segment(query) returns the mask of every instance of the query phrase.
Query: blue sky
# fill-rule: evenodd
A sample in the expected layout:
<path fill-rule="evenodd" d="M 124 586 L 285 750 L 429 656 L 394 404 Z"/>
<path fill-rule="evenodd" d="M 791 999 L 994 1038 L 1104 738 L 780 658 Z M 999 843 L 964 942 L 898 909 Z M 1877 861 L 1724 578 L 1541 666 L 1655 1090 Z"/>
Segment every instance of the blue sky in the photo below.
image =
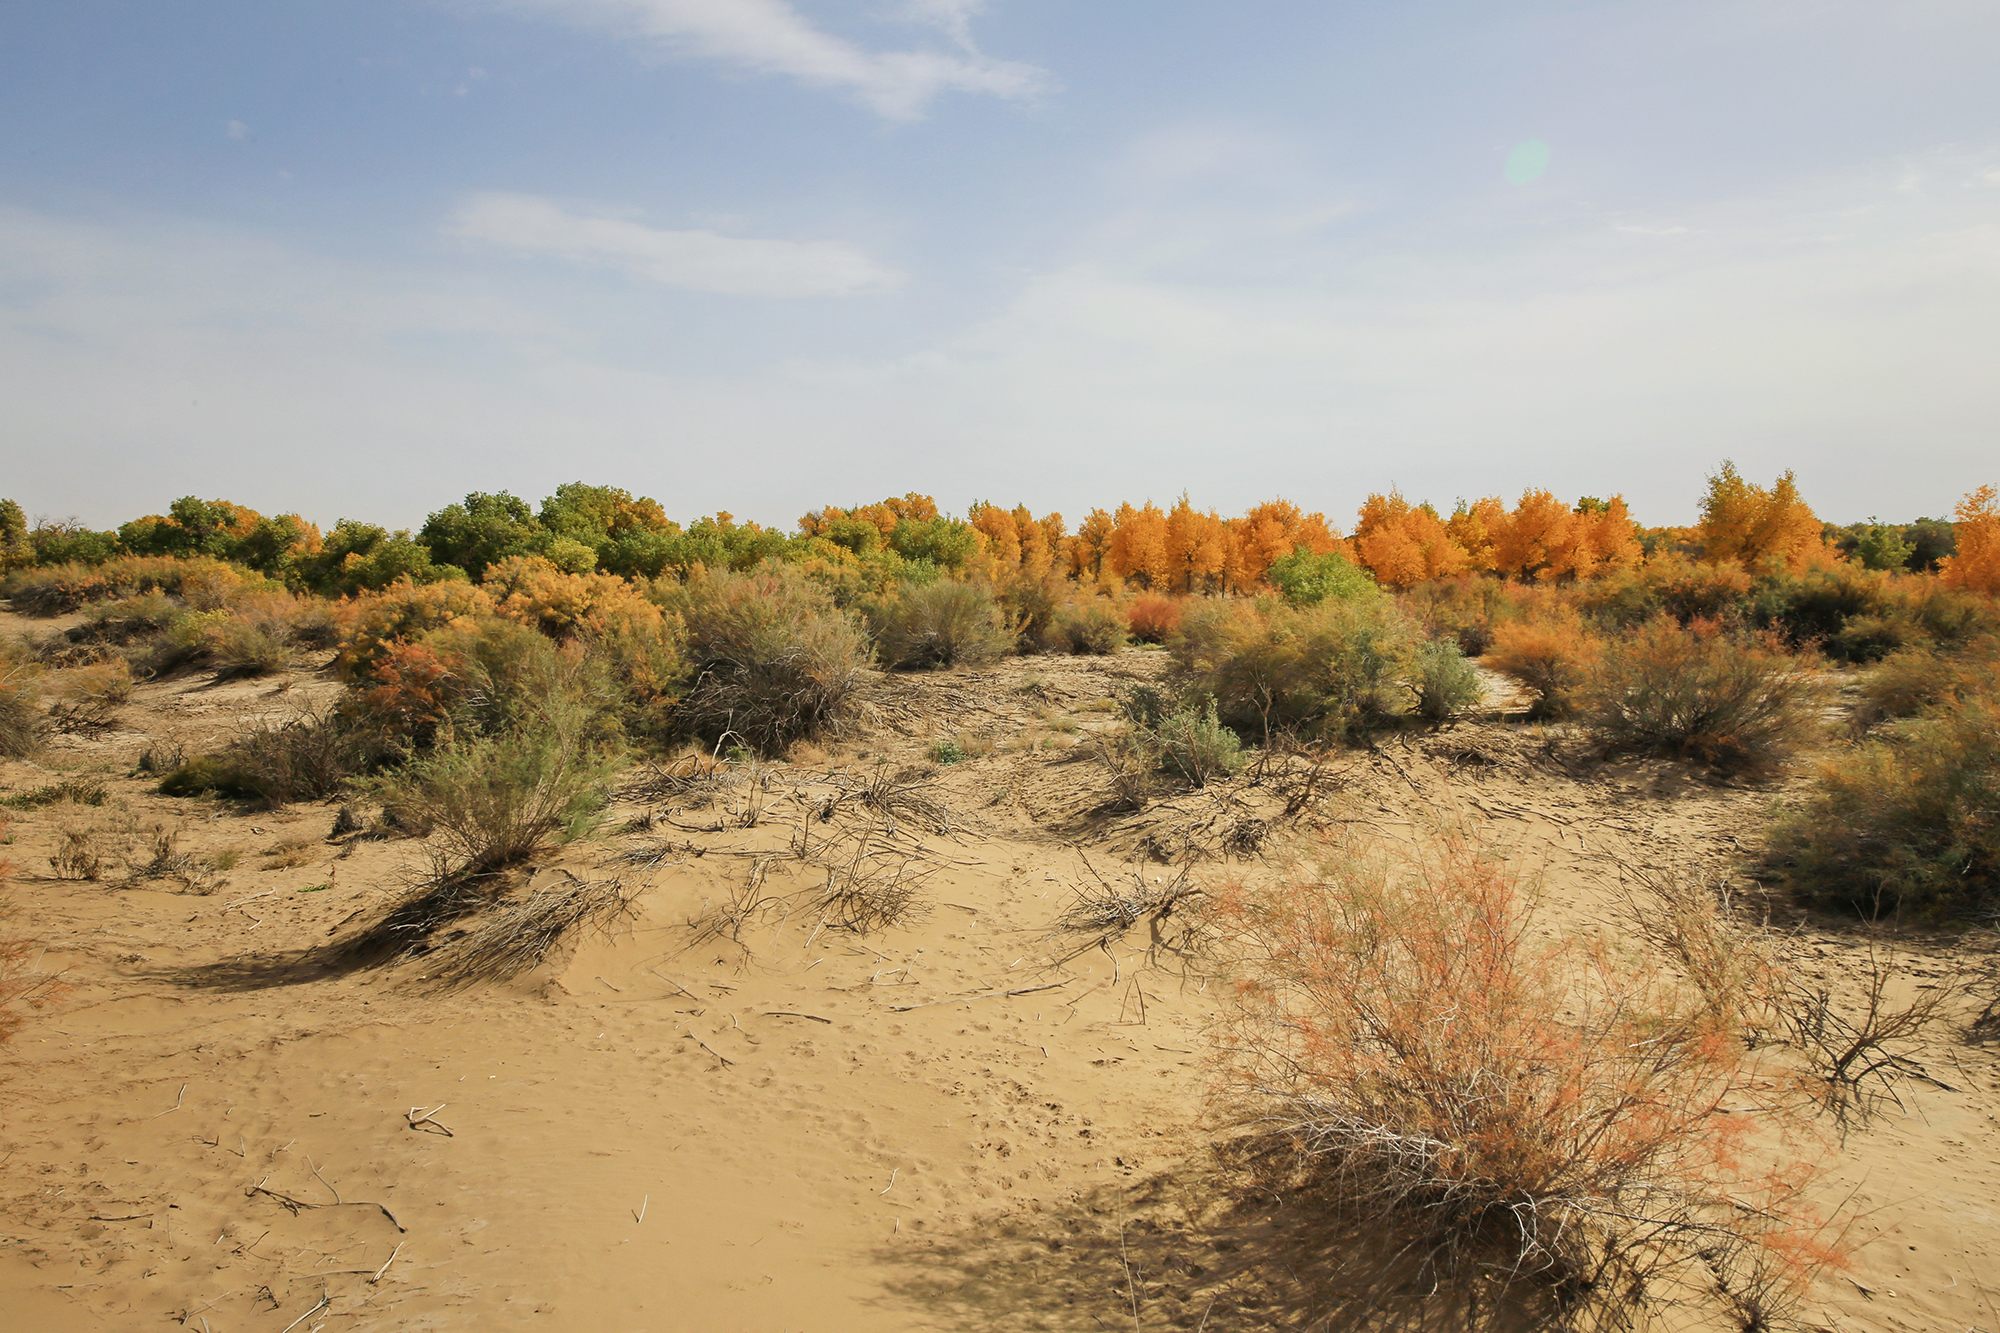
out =
<path fill-rule="evenodd" d="M 1683 522 L 1723 457 L 1759 480 L 1791 467 L 1823 517 L 1938 515 L 2000 465 L 2000 8 L 1985 0 L 1685 0 L 1681 3 L 1259 0 L 392 0 L 153 3 L 13 0 L 0 13 L 0 482 L 34 514 L 111 524 L 192 492 L 280 511 L 411 524 L 470 488 L 538 496 L 578 478 L 653 494 L 680 518 L 718 509 L 787 525 L 808 508 L 924 489 L 955 510 L 978 498 L 1065 512 L 1182 492 L 1228 513 L 1280 494 L 1347 522 L 1366 493 L 1391 487 L 1439 502 L 1545 484 L 1563 495 L 1625 493 L 1644 522 Z"/>

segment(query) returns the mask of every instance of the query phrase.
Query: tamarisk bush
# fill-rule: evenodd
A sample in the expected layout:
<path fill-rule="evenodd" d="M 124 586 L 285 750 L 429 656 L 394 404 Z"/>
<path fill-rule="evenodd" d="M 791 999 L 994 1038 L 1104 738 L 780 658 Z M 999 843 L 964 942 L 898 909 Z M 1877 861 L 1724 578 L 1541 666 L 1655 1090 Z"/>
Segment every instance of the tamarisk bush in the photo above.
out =
<path fill-rule="evenodd" d="M 1446 842 L 1395 864 L 1359 846 L 1343 846 L 1317 877 L 1222 896 L 1216 920 L 1241 960 L 1234 1012 L 1225 1029 L 1222 1105 L 1270 1189 L 1310 1203 L 1331 1229 L 1326 1252 L 1351 1315 L 1370 1328 L 1386 1302 L 1424 1292 L 1431 1311 L 1477 1327 L 1503 1306 L 1543 1327 L 1605 1327 L 1648 1290 L 1755 1310 L 1743 1327 L 1763 1327 L 1836 1252 L 1799 1196 L 1816 1169 L 1804 1162 L 1754 1174 L 1746 1164 L 1752 1144 L 1779 1145 L 1805 1121 L 1777 1105 L 1759 1107 L 1740 1032 L 1670 971 L 1538 932 L 1521 890 L 1500 867 L 1461 843 Z"/>

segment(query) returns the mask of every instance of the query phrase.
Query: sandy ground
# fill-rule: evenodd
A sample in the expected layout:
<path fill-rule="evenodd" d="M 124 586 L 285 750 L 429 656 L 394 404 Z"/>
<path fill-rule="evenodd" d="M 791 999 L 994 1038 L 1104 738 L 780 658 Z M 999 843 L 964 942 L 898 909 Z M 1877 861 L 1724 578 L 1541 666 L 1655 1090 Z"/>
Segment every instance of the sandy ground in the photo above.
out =
<path fill-rule="evenodd" d="M 1076 741 L 1113 722 L 1104 700 L 1164 666 L 1160 653 L 1133 651 L 1110 660 L 1018 659 L 986 671 L 878 680 L 871 726 L 836 752 L 757 769 L 725 792 L 622 799 L 600 833 L 536 872 L 624 882 L 634 911 L 616 930 L 513 982 L 445 991 L 416 962 L 391 969 L 327 971 L 313 951 L 395 896 L 422 862 L 412 841 L 330 842 L 331 806 L 252 811 L 214 800 L 168 800 L 131 771 L 141 751 L 171 734 L 192 750 L 335 689 L 312 662 L 283 679 L 216 684 L 191 676 L 142 685 L 114 728 L 0 767 L 0 797 L 80 774 L 105 783 L 106 803 L 9 811 L 17 926 L 40 939 L 70 990 L 7 1047 L 0 1118 L 0 1312 L 8 1329 L 318 1329 L 809 1330 L 1294 1328 L 1304 1317 L 1274 1273 L 1289 1262 L 1283 1206 L 1235 1207 L 1215 1196 L 1201 1117 L 1221 984 L 1141 928 L 1114 940 L 1053 929 L 1090 876 L 1171 878 L 1188 859 L 1196 883 L 1270 875 L 1347 831 L 1410 839 L 1445 817 L 1469 823 L 1540 884 L 1550 927 L 1621 929 L 1614 895 L 1621 864 L 1740 869 L 1774 792 L 1705 783 L 1668 764 L 1584 765 L 1537 728 L 1489 720 L 1340 757 L 1297 812 L 1253 775 L 1121 815 Z M 2000 1062 L 1944 1025 L 1919 1052 L 1935 1077 L 1841 1144 L 1827 1194 L 1856 1213 L 1854 1267 L 1820 1282 L 1805 1313 L 1809 1325 L 1838 1330 L 1999 1329 Z M 845 840 L 916 883 L 921 913 L 876 934 L 834 928 L 796 906 L 830 873 L 811 845 Z M 1784 946 L 1795 965 L 1849 988 L 1860 949 L 1838 930 L 1797 923 Z M 236 862 L 193 883 L 129 878 L 165 828 L 180 851 Z M 53 878 L 48 860 L 65 828 L 88 831 L 109 859 L 100 881 Z M 869 809 L 853 791 L 883 770 L 904 774 L 921 807 Z M 1933 984 L 1963 959 L 1964 944 L 1917 941 L 1912 985 Z M 932 741 L 959 734 L 979 753 L 941 769 L 924 763 Z"/>

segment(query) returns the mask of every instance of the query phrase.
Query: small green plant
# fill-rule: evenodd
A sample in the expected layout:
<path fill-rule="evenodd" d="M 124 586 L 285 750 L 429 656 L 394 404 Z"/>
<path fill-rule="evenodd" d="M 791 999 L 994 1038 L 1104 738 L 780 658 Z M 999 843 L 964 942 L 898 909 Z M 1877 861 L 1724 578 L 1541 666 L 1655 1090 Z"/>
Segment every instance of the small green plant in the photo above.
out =
<path fill-rule="evenodd" d="M 109 793 L 103 783 L 95 780 L 71 778 L 0 798 L 0 805 L 8 808 L 26 810 L 62 803 L 97 807 L 105 804 Z"/>
<path fill-rule="evenodd" d="M 965 751 L 961 748 L 955 739 L 943 738 L 933 742 L 929 749 L 929 757 L 935 764 L 948 765 L 960 762 L 967 758 Z"/>
<path fill-rule="evenodd" d="M 1185 705 L 1162 718 L 1155 731 L 1164 765 L 1197 787 L 1234 773 L 1245 764 L 1240 741 L 1234 732 L 1219 723 L 1215 701 L 1211 698 L 1201 710 Z"/>

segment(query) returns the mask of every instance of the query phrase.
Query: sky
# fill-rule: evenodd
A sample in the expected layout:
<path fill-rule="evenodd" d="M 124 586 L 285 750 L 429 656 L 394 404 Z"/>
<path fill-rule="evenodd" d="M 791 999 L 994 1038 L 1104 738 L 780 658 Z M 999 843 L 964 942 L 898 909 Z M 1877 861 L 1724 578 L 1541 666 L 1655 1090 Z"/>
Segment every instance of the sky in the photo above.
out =
<path fill-rule="evenodd" d="M 12 0 L 0 9 L 0 490 L 36 516 L 110 526 L 192 493 L 278 512 L 410 526 L 473 489 L 542 497 L 567 480 L 624 486 L 684 519 L 718 511 L 791 527 L 806 510 L 921 490 L 957 513 L 978 499 L 1065 514 L 1182 494 L 1228 515 L 1280 495 L 1346 525 L 1371 491 L 1439 504 L 1544 486 L 1565 497 L 1623 494 L 1642 523 L 1686 523 L 1724 458 L 1758 482 L 1790 469 L 1824 519 L 1937 515 L 2000 472 L 2000 13 L 1991 0 L 1400 0 L 345 0 Z"/>

